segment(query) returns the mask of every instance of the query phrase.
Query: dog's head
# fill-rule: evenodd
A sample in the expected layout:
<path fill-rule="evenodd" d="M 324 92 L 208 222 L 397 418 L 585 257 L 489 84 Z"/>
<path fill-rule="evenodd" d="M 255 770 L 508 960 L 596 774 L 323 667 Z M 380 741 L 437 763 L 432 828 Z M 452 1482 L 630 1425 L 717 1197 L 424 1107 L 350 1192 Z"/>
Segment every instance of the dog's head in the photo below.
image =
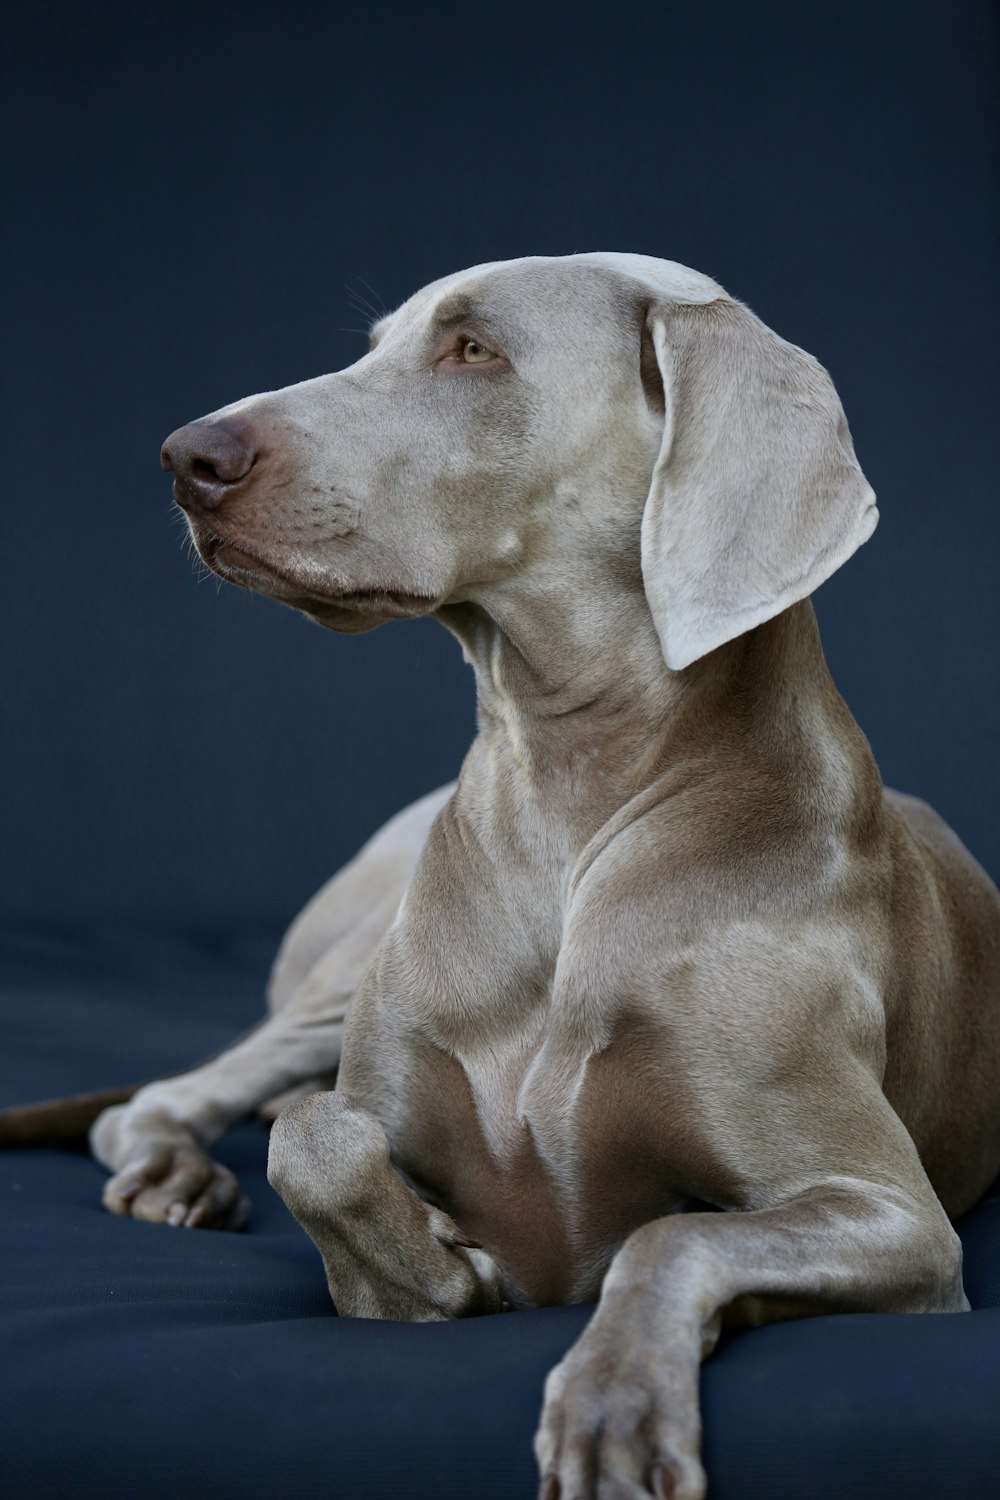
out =
<path fill-rule="evenodd" d="M 709 278 L 668 261 L 608 253 L 490 263 L 435 282 L 374 326 L 369 354 L 344 371 L 239 402 L 171 434 L 161 451 L 202 559 L 220 576 L 287 602 L 334 629 L 354 631 L 463 602 L 488 608 L 514 580 L 534 579 L 540 591 L 575 587 L 585 578 L 578 564 L 643 588 L 668 667 L 679 670 L 808 595 L 867 539 L 878 520 L 874 497 L 857 464 L 843 411 L 829 376 L 812 357 L 778 337 Z"/>

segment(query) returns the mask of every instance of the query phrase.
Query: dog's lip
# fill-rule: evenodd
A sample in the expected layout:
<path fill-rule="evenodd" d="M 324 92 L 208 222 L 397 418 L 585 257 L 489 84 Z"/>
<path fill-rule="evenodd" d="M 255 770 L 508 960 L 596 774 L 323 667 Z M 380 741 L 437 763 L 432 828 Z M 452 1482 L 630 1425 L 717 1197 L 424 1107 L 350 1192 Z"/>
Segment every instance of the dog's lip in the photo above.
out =
<path fill-rule="evenodd" d="M 250 583 L 253 587 L 267 586 L 264 591 L 276 593 L 277 597 L 304 610 L 316 607 L 343 606 L 378 611 L 387 605 L 406 611 L 425 612 L 436 604 L 438 596 L 397 587 L 394 583 L 379 583 L 356 589 L 304 588 L 300 581 L 243 546 L 215 533 L 208 533 L 199 543 L 199 552 L 208 567 L 228 581 Z M 273 590 L 273 583 L 280 584 L 280 590 Z"/>

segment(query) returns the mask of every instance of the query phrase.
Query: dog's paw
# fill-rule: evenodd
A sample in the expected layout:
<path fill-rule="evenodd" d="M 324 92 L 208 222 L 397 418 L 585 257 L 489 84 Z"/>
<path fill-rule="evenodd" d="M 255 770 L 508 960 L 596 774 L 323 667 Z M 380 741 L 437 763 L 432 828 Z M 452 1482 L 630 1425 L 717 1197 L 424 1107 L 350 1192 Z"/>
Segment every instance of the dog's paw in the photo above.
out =
<path fill-rule="evenodd" d="M 634 1327 L 601 1321 L 600 1314 L 547 1379 L 542 1417 L 534 1445 L 540 1471 L 539 1500 L 590 1500 L 605 1496 L 628 1500 L 704 1500 L 707 1480 L 698 1455 L 697 1362 L 685 1350 L 678 1361 L 668 1342 L 645 1336 Z"/>
<path fill-rule="evenodd" d="M 105 1185 L 102 1202 L 113 1213 L 149 1222 L 189 1228 L 240 1229 L 246 1221 L 250 1205 L 230 1170 L 210 1158 L 190 1135 L 180 1139 L 150 1140 L 137 1148 Z"/>

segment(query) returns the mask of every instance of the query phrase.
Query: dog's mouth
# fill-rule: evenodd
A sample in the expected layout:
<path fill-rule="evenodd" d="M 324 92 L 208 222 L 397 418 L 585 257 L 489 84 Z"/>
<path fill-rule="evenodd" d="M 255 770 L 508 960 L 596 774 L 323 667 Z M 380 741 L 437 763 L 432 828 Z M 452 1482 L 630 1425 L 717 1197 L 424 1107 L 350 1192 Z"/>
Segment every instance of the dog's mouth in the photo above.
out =
<path fill-rule="evenodd" d="M 226 581 L 265 594 L 302 611 L 325 623 L 337 624 L 336 616 L 351 611 L 383 618 L 416 616 L 430 612 L 439 601 L 435 595 L 400 588 L 394 583 L 378 583 L 356 589 L 327 586 L 318 589 L 312 581 L 306 584 L 291 572 L 249 550 L 243 543 L 236 543 L 213 532 L 205 532 L 194 539 L 200 557 L 215 574 Z"/>

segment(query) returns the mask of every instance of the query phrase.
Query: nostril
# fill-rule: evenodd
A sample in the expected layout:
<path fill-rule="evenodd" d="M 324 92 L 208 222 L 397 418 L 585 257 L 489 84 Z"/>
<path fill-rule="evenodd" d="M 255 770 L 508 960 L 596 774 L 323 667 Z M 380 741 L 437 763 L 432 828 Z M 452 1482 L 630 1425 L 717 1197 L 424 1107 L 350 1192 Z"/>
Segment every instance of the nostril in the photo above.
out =
<path fill-rule="evenodd" d="M 209 483 L 222 483 L 226 482 L 209 461 L 200 457 L 196 457 L 191 460 L 189 471 L 190 477 L 196 480 L 202 480 Z"/>
<path fill-rule="evenodd" d="M 189 473 L 193 479 L 216 485 L 229 485 L 237 483 L 246 477 L 256 462 L 257 454 L 254 447 L 247 444 L 225 428 L 217 428 L 206 435 L 191 456 Z"/>

